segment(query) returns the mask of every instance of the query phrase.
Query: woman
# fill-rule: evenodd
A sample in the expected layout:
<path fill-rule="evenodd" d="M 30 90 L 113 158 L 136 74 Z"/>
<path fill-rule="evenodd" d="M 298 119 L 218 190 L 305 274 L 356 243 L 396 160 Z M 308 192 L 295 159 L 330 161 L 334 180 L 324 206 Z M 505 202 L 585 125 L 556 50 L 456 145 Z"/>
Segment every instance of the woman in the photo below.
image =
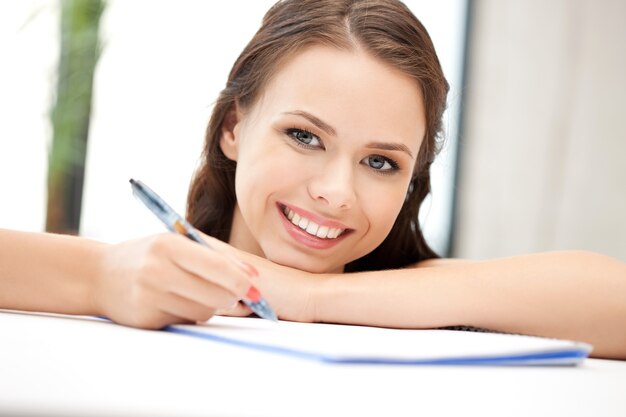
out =
<path fill-rule="evenodd" d="M 435 156 L 448 87 L 427 32 L 405 6 L 394 0 L 360 1 L 280 1 L 267 13 L 262 26 L 235 64 L 210 120 L 202 163 L 193 180 L 188 201 L 188 217 L 219 251 L 213 252 L 179 236 L 167 234 L 110 246 L 73 237 L 0 231 L 3 253 L 0 265 L 0 307 L 77 314 L 104 314 L 120 324 L 156 329 L 170 323 L 207 320 L 214 314 L 248 315 L 250 311 L 238 302 L 254 283 L 282 319 L 414 328 L 467 325 L 495 330 L 581 340 L 595 345 L 594 356 L 626 359 L 626 264 L 613 259 L 588 252 L 547 253 L 481 262 L 439 259 L 425 242 L 417 221 L 418 208 L 430 190 L 429 167 Z M 251 272 L 236 266 L 232 257 L 244 260 L 259 272 Z"/>

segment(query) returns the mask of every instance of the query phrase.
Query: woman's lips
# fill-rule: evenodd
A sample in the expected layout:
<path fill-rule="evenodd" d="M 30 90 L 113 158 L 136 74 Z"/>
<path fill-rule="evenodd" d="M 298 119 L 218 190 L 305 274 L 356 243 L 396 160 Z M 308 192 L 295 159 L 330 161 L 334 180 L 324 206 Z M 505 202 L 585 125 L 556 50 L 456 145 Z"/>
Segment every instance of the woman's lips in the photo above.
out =
<path fill-rule="evenodd" d="M 282 204 L 277 204 L 281 220 L 289 235 L 299 243 L 311 248 L 318 249 L 327 249 L 337 244 L 350 234 L 353 230 L 338 222 L 326 220 L 307 211 Z M 294 224 L 295 220 L 299 225 Z"/>
<path fill-rule="evenodd" d="M 279 207 L 284 210 L 285 208 L 292 211 L 300 216 L 312 221 L 321 226 L 325 226 L 329 228 L 335 228 L 344 230 L 350 228 L 344 224 L 337 221 L 331 220 L 326 219 L 316 214 L 295 206 L 290 205 L 282 203 L 278 203 Z"/>

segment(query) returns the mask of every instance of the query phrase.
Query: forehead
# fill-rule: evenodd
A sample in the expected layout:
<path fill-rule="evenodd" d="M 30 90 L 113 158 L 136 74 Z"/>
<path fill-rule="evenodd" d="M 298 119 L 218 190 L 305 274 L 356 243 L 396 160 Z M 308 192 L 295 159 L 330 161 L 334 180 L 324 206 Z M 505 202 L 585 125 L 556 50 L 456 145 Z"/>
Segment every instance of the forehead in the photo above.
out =
<path fill-rule="evenodd" d="M 266 87 L 255 109 L 265 116 L 272 117 L 286 111 L 302 110 L 312 113 L 334 127 L 339 135 L 358 129 L 369 136 L 363 140 L 382 139 L 388 136 L 413 142 L 416 151 L 425 133 L 425 113 L 421 91 L 416 81 L 406 74 L 360 49 L 347 51 L 325 46 L 314 46 L 296 54 L 284 62 Z"/>

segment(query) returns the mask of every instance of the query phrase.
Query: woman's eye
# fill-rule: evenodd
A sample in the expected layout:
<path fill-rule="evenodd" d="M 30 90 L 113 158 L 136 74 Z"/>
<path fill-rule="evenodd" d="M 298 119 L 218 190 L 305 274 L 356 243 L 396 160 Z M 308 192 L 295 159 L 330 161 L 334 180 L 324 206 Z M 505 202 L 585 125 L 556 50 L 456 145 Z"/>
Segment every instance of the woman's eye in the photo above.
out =
<path fill-rule="evenodd" d="M 388 172 L 394 171 L 398 169 L 398 164 L 394 161 L 388 158 L 384 157 L 380 155 L 373 155 L 367 157 L 363 160 L 365 164 L 372 168 L 376 170 L 385 172 L 386 171 L 390 171 Z"/>
<path fill-rule="evenodd" d="M 289 129 L 287 132 L 289 136 L 290 136 L 295 140 L 297 144 L 302 145 L 309 147 L 317 147 L 321 146 L 321 141 L 317 136 L 310 132 L 305 130 L 299 129 Z"/>

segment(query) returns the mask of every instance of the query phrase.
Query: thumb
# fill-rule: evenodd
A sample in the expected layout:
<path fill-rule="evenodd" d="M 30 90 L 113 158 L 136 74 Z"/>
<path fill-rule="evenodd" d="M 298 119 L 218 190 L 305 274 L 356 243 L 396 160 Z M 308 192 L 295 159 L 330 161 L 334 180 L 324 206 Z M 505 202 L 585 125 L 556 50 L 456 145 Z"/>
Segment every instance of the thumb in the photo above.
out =
<path fill-rule="evenodd" d="M 237 303 L 232 308 L 222 309 L 217 310 L 215 314 L 217 315 L 226 316 L 241 317 L 245 317 L 251 315 L 252 313 L 251 309 L 242 302 L 241 301 Z"/>

